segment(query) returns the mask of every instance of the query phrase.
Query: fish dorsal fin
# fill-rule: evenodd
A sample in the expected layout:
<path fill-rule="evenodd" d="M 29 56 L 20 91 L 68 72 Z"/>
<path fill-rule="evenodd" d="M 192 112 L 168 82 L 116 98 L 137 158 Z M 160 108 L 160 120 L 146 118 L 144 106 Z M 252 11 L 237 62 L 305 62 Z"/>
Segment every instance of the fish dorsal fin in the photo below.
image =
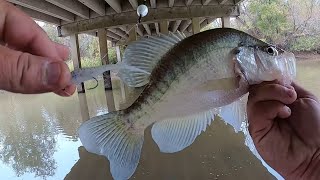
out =
<path fill-rule="evenodd" d="M 185 38 L 185 35 L 179 32 L 175 34 L 171 33 L 168 35 L 151 36 L 148 38 L 144 38 L 138 41 L 131 43 L 126 49 L 123 56 L 123 64 L 130 67 L 134 67 L 143 71 L 139 71 L 132 69 L 120 69 L 119 74 L 120 78 L 129 86 L 134 87 L 141 87 L 147 84 L 149 79 L 150 74 L 162 57 L 171 49 L 178 43 Z M 142 72 L 144 71 L 149 73 Z"/>
<path fill-rule="evenodd" d="M 212 111 L 208 111 L 193 115 L 182 118 L 174 119 L 168 119 L 158 122 L 154 124 L 151 131 L 153 139 L 159 147 L 161 152 L 172 153 L 180 151 L 192 144 L 198 135 L 200 135 L 202 131 L 205 131 L 207 126 L 210 125 L 214 118 L 215 113 Z"/>

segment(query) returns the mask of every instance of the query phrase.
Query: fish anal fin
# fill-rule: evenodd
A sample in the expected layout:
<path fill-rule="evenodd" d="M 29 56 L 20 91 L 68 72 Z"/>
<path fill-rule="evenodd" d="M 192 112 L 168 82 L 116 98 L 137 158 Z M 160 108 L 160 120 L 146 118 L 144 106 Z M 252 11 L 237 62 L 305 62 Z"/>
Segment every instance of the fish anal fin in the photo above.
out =
<path fill-rule="evenodd" d="M 197 136 L 201 134 L 201 132 L 206 130 L 206 128 L 213 120 L 215 115 L 213 111 L 206 111 L 208 112 L 197 113 L 197 114 L 181 118 L 163 120 L 154 124 L 151 130 L 152 136 L 154 140 L 157 144 L 161 152 L 170 153 L 178 152 L 191 145 L 195 140 Z"/>

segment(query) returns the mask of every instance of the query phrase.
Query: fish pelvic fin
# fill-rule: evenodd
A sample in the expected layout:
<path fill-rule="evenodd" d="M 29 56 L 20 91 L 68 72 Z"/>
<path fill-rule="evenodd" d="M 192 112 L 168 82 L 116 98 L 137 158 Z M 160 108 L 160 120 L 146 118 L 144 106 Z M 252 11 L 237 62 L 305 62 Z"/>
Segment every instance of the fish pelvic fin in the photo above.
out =
<path fill-rule="evenodd" d="M 151 130 L 152 136 L 154 140 L 157 144 L 161 152 L 168 153 L 172 153 L 180 151 L 191 145 L 195 141 L 196 137 L 206 130 L 207 126 L 211 124 L 214 119 L 215 114 L 218 114 L 212 110 L 200 113 L 189 116 L 181 118 L 172 119 L 168 119 L 158 122 L 154 124 Z"/>
<path fill-rule="evenodd" d="M 224 122 L 232 126 L 236 132 L 242 131 L 246 122 L 247 118 L 246 104 L 247 102 L 247 93 L 246 95 L 228 105 L 221 107 L 221 112 L 219 115 Z"/>
<path fill-rule="evenodd" d="M 130 67 L 134 67 L 137 69 L 127 69 L 129 68 L 119 70 L 119 76 L 128 86 L 133 87 L 141 87 L 147 84 L 149 81 L 150 74 L 164 55 L 177 44 L 185 38 L 185 35 L 179 32 L 175 33 L 171 33 L 167 35 L 162 34 L 158 36 L 154 36 L 146 37 L 138 41 L 131 43 L 126 49 L 124 53 L 122 63 Z"/>
<path fill-rule="evenodd" d="M 110 164 L 110 170 L 112 175 L 115 180 L 120 180 L 129 179 L 134 173 L 137 167 L 140 157 L 142 145 L 144 140 L 144 136 L 143 132 L 136 133 L 132 130 L 130 126 L 125 120 L 126 116 L 118 112 L 114 112 L 99 116 L 94 117 L 87 121 L 82 124 L 79 130 L 79 136 L 82 143 L 86 150 L 92 153 L 105 156 L 109 160 Z"/>

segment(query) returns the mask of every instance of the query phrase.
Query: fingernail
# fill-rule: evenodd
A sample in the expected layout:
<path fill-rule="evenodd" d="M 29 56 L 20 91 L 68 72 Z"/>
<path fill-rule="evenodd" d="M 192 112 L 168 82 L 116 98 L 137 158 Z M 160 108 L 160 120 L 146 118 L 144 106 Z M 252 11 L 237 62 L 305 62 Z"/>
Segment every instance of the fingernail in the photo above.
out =
<path fill-rule="evenodd" d="M 291 109 L 290 108 L 286 106 L 287 111 L 290 115 L 291 113 Z"/>
<path fill-rule="evenodd" d="M 52 62 L 47 65 L 46 73 L 47 83 L 49 85 L 56 85 L 58 83 L 60 76 L 61 72 L 61 68 L 59 63 L 57 62 Z"/>

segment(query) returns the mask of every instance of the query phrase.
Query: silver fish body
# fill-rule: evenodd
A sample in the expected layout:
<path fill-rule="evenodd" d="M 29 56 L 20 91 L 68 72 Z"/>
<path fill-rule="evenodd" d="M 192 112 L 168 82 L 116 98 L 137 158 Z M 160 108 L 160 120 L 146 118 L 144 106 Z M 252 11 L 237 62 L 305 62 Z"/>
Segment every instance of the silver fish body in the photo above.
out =
<path fill-rule="evenodd" d="M 149 83 L 143 94 L 140 97 L 131 107 L 125 110 L 126 114 L 131 114 L 133 126 L 139 129 L 143 129 L 155 122 L 170 118 L 182 117 L 205 111 L 226 105 L 232 102 L 247 92 L 248 85 L 244 80 L 239 84 L 240 88 L 234 89 L 228 91 L 220 90 L 214 90 L 212 91 L 208 88 L 202 88 L 206 85 L 210 87 L 210 83 L 223 78 L 236 78 L 235 67 L 236 63 L 234 58 L 232 52 L 243 40 L 239 34 L 231 34 L 221 35 L 217 40 L 215 36 L 211 38 L 204 33 L 186 39 L 166 54 L 151 74 Z M 256 43 L 256 39 L 252 39 L 252 44 Z M 134 116 L 141 116 L 141 118 L 134 118 Z M 194 42 L 200 42 L 197 44 Z"/>
<path fill-rule="evenodd" d="M 147 86 L 135 102 L 127 109 L 92 118 L 81 126 L 79 132 L 80 138 L 83 144 L 88 151 L 106 156 L 109 160 L 111 173 L 115 179 L 128 179 L 134 172 L 138 164 L 143 140 L 144 130 L 152 124 L 152 136 L 162 152 L 170 153 L 179 151 L 191 145 L 199 134 L 212 122 L 214 115 L 219 114 L 222 107 L 234 102 L 247 93 L 249 85 L 277 79 L 283 79 L 289 82 L 295 75 L 295 60 L 292 54 L 276 48 L 245 33 L 232 29 L 216 29 L 203 32 L 184 39 L 181 35 L 166 36 L 142 41 L 129 46 L 124 55 L 126 66 L 136 68 L 129 71 L 125 68 L 119 71 L 122 80 L 133 87 Z M 225 84 L 232 85 L 229 89 Z"/>

